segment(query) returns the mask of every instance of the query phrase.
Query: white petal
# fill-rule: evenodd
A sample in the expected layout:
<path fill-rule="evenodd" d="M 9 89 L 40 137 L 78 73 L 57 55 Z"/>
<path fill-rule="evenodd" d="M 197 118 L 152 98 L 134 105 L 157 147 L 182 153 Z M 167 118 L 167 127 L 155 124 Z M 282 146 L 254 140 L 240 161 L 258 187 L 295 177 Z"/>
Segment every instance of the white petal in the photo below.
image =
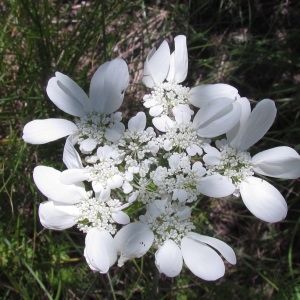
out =
<path fill-rule="evenodd" d="M 192 169 L 192 171 L 197 175 L 195 176 L 201 177 L 206 174 L 206 170 L 203 166 L 201 162 L 197 161 L 193 164 Z"/>
<path fill-rule="evenodd" d="M 114 189 L 119 188 L 123 185 L 124 178 L 120 175 L 117 174 L 113 176 L 107 180 L 107 184 L 110 189 Z"/>
<path fill-rule="evenodd" d="M 231 247 L 224 242 L 218 239 L 212 237 L 201 235 L 197 233 L 191 232 L 189 232 L 187 236 L 188 237 L 196 241 L 199 241 L 209 245 L 219 251 L 224 258 L 230 263 L 234 265 L 236 264 L 236 257 L 235 253 Z"/>
<path fill-rule="evenodd" d="M 112 217 L 115 222 L 119 224 L 125 225 L 129 223 L 130 222 L 130 218 L 129 217 L 125 212 L 122 211 L 112 212 Z"/>
<path fill-rule="evenodd" d="M 191 208 L 187 206 L 185 206 L 181 207 L 176 213 L 176 216 L 180 217 L 181 220 L 185 220 L 190 218 L 191 216 Z"/>
<path fill-rule="evenodd" d="M 267 182 L 259 178 L 254 177 L 250 177 L 243 182 L 240 187 L 240 191 L 242 199 L 244 203 L 251 213 L 258 218 L 264 221 L 274 223 L 282 220 L 286 217 L 287 211 L 287 205 L 284 198 L 276 188 Z"/>
<path fill-rule="evenodd" d="M 163 111 L 163 107 L 161 105 L 157 105 L 152 107 L 149 109 L 149 112 L 150 116 L 155 117 L 160 115 Z"/>
<path fill-rule="evenodd" d="M 272 177 L 280 178 L 293 179 L 297 179 L 300 175 L 300 156 L 294 149 L 284 146 L 280 146 L 282 147 L 278 147 L 263 151 L 253 156 L 252 160 L 253 168 L 254 166 L 254 171 L 260 174 Z"/>
<path fill-rule="evenodd" d="M 104 188 L 106 189 L 103 189 L 99 192 L 95 194 L 95 196 L 97 199 L 98 200 L 104 202 L 108 200 L 109 200 L 111 191 L 109 188 Z"/>
<path fill-rule="evenodd" d="M 91 81 L 90 88 L 90 96 L 92 104 L 94 111 L 104 114 L 110 114 L 117 110 L 121 105 L 123 101 L 125 89 L 127 88 L 129 81 L 129 77 L 128 68 L 126 63 L 123 59 L 117 58 L 113 60 L 108 62 L 107 62 L 100 66 L 93 76 Z"/>
<path fill-rule="evenodd" d="M 97 270 L 101 273 L 107 273 L 110 267 L 116 262 L 117 258 L 117 254 L 113 239 L 111 235 L 107 231 L 101 230 L 95 228 L 91 228 L 88 232 L 86 236 L 85 243 L 85 249 L 84 254 L 87 262 L 93 270 Z"/>
<path fill-rule="evenodd" d="M 142 80 L 145 85 L 150 88 L 161 83 L 165 80 L 169 70 L 170 58 L 170 51 L 168 43 L 165 40 L 156 51 L 156 48 L 152 49 L 148 55 L 144 65 L 143 78 Z"/>
<path fill-rule="evenodd" d="M 115 142 L 120 139 L 125 130 L 125 125 L 123 123 L 119 122 L 117 123 L 116 123 L 110 128 L 106 128 L 105 137 L 108 141 Z"/>
<path fill-rule="evenodd" d="M 79 216 L 79 209 L 74 205 L 67 205 L 62 203 L 51 201 L 47 201 L 39 204 L 39 218 L 41 223 L 45 228 L 57 230 L 62 230 L 70 228 L 76 224 Z"/>
<path fill-rule="evenodd" d="M 156 100 L 147 100 L 144 98 L 145 103 L 144 101 L 143 105 L 147 108 L 149 108 L 159 104 L 160 103 Z"/>
<path fill-rule="evenodd" d="M 225 272 L 225 268 L 224 263 L 220 256 L 210 247 L 203 243 L 194 240 L 187 237 L 184 237 L 181 242 L 181 249 L 183 258 L 185 263 L 194 275 L 205 280 L 211 281 L 216 280 L 223 276 Z"/>
<path fill-rule="evenodd" d="M 53 168 L 44 166 L 36 166 L 33 173 L 33 178 L 35 183 L 40 191 L 47 197 L 55 201 L 65 203 L 72 204 L 77 203 L 82 201 L 83 195 L 85 190 L 83 183 L 79 183 L 76 185 L 66 185 L 60 182 L 60 178 L 61 172 Z"/>
<path fill-rule="evenodd" d="M 138 112 L 136 116 L 132 117 L 128 122 L 128 128 L 130 132 L 141 132 L 145 130 L 146 124 L 146 116 L 144 112 Z"/>
<path fill-rule="evenodd" d="M 239 97 L 237 89 L 229 85 L 225 84 L 206 84 L 208 85 L 203 85 L 197 86 L 191 89 L 190 94 L 190 103 L 197 107 L 201 107 L 208 104 L 213 100 L 217 98 L 229 98 L 233 100 L 234 100 Z"/>
<path fill-rule="evenodd" d="M 204 150 L 208 153 L 203 156 L 203 161 L 204 161 L 206 165 L 218 165 L 220 163 L 221 155 L 220 151 L 216 148 L 211 146 L 210 147 L 206 147 Z"/>
<path fill-rule="evenodd" d="M 117 250 L 120 255 L 118 262 L 118 266 L 120 267 L 128 260 L 134 258 L 138 258 L 144 255 L 149 249 L 153 243 L 154 239 L 154 234 L 147 226 L 140 222 L 134 222 L 136 223 L 131 223 L 122 228 L 120 231 L 118 231 L 114 238 Z"/>
<path fill-rule="evenodd" d="M 166 204 L 167 200 L 156 200 L 153 202 L 148 204 L 147 206 L 147 210 L 153 218 L 157 218 L 158 217 L 162 214 L 165 213 L 166 209 Z"/>
<path fill-rule="evenodd" d="M 188 194 L 186 190 L 182 189 L 174 189 L 173 192 L 172 200 L 177 200 L 178 198 L 179 202 L 183 202 L 187 200 L 188 198 Z"/>
<path fill-rule="evenodd" d="M 125 181 L 122 186 L 123 191 L 125 194 L 129 194 L 133 189 L 132 185 L 127 181 Z M 132 181 L 133 177 L 132 175 L 130 179 L 131 179 Z M 127 179 L 129 176 L 128 174 Z"/>
<path fill-rule="evenodd" d="M 276 116 L 276 112 L 277 112 L 274 101 L 268 99 L 264 99 L 259 102 L 253 110 L 250 115 L 248 119 L 240 128 L 236 136 L 231 140 L 230 145 L 234 148 L 242 150 L 246 150 L 253 145 L 262 138 L 269 129 L 273 123 Z"/>
<path fill-rule="evenodd" d="M 69 185 L 82 182 L 83 181 L 88 180 L 90 176 L 89 172 L 85 169 L 80 169 L 74 168 L 76 169 L 68 169 L 62 172 L 61 173 L 59 179 L 61 182 L 62 183 L 66 185 Z"/>
<path fill-rule="evenodd" d="M 172 240 L 171 241 L 170 239 L 165 241 L 163 245 L 159 247 L 155 254 L 155 263 L 160 273 L 164 273 L 166 276 L 170 277 L 174 277 L 178 275 L 181 271 L 182 269 L 183 261 L 181 251 L 177 244 Z"/>
<path fill-rule="evenodd" d="M 78 131 L 77 126 L 72 122 L 67 120 L 61 119 L 45 119 L 41 120 L 35 120 L 30 122 L 26 124 L 23 130 L 23 140 L 28 143 L 35 144 L 42 144 L 50 142 L 72 134 Z"/>
<path fill-rule="evenodd" d="M 64 163 L 69 169 L 76 168 L 80 169 L 83 168 L 83 167 L 80 156 L 76 150 L 73 145 L 73 137 L 71 134 L 67 139 L 64 147 L 63 156 L 63 161 Z"/>
<path fill-rule="evenodd" d="M 186 150 L 187 154 L 191 156 L 195 156 L 197 153 L 197 148 L 192 146 L 194 146 L 193 144 L 190 148 L 190 146 L 186 148 Z"/>
<path fill-rule="evenodd" d="M 49 81 L 46 90 L 48 95 L 51 100 L 58 108 L 67 113 L 74 116 L 80 117 L 84 116 L 86 112 L 90 111 L 90 101 L 88 97 L 82 89 L 71 79 L 67 76 L 59 72 L 56 72 L 56 77 L 52 77 Z"/>
<path fill-rule="evenodd" d="M 240 104 L 242 109 L 240 119 L 238 123 L 229 131 L 226 133 L 226 137 L 228 141 L 228 143 L 236 136 L 240 128 L 248 119 L 250 115 L 251 111 L 250 101 L 247 98 L 243 97 L 242 98 L 238 98 L 238 99 L 236 102 Z"/>
<path fill-rule="evenodd" d="M 105 189 L 103 185 L 100 183 L 96 181 L 92 181 L 92 187 L 94 191 L 96 194 L 100 193 Z M 108 188 L 109 190 L 110 192 L 110 188 Z"/>
<path fill-rule="evenodd" d="M 175 119 L 178 124 L 187 124 L 189 123 L 191 119 L 191 114 L 192 116 L 193 112 L 188 105 L 186 105 L 180 104 L 173 108 L 172 111 L 174 115 Z"/>
<path fill-rule="evenodd" d="M 152 119 L 152 122 L 155 127 L 160 131 L 164 132 L 168 131 L 169 128 L 173 127 L 174 123 L 173 122 L 168 116 L 163 115 L 160 117 L 156 117 Z"/>
<path fill-rule="evenodd" d="M 213 165 L 218 165 L 220 164 L 221 154 L 220 152 L 215 154 L 205 154 L 203 157 L 203 161 L 204 161 L 206 165 L 215 166 Z"/>
<path fill-rule="evenodd" d="M 170 151 L 173 147 L 172 141 L 170 140 L 164 140 L 163 145 L 163 147 L 166 151 Z"/>
<path fill-rule="evenodd" d="M 212 100 L 210 104 L 203 107 L 197 113 L 193 122 L 193 125 L 196 129 L 198 126 L 197 134 L 203 137 L 215 137 L 226 133 L 234 127 L 239 121 L 241 114 L 241 108 L 240 104 L 236 103 L 232 103 L 232 100 L 228 98 L 217 98 L 219 99 Z"/>
<path fill-rule="evenodd" d="M 179 154 L 177 153 L 172 154 L 168 159 L 168 162 L 171 169 L 176 169 L 178 168 L 180 164 L 180 160 L 181 158 Z"/>
<path fill-rule="evenodd" d="M 92 152 L 96 147 L 97 146 L 97 142 L 93 139 L 92 138 L 89 138 L 85 139 L 85 140 L 81 142 L 80 147 L 79 147 L 81 151 L 85 154 Z"/>
<path fill-rule="evenodd" d="M 110 146 L 106 145 L 102 147 L 99 147 L 97 150 L 97 156 L 98 156 L 100 160 L 104 160 L 110 158 L 111 156 L 111 154 L 113 150 Z"/>
<path fill-rule="evenodd" d="M 188 55 L 186 43 L 186 37 L 183 35 L 179 35 L 174 38 L 175 46 L 175 50 L 172 54 L 170 58 L 170 67 L 168 75 L 166 79 L 170 82 L 176 83 L 180 83 L 184 81 L 187 75 L 188 67 Z"/>
<path fill-rule="evenodd" d="M 225 197 L 230 195 L 235 191 L 235 187 L 228 178 L 217 174 L 215 175 L 207 176 L 200 179 L 197 183 L 197 190 L 203 194 L 210 197 L 220 198 L 221 197 Z"/>

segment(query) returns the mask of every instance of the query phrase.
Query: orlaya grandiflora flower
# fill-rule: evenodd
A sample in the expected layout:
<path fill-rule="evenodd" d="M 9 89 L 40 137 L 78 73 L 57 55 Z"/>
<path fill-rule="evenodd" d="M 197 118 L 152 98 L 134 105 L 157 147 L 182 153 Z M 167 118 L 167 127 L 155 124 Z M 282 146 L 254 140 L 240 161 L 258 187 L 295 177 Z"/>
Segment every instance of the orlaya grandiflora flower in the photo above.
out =
<path fill-rule="evenodd" d="M 63 111 L 73 116 L 80 118 L 82 126 L 90 124 L 96 118 L 101 118 L 114 112 L 121 106 L 124 96 L 124 92 L 128 85 L 129 79 L 128 67 L 124 60 L 117 58 L 100 66 L 93 76 L 90 85 L 90 97 L 71 79 L 62 73 L 56 72 L 56 76 L 50 79 L 47 86 L 47 93 L 52 102 Z M 64 119 L 54 119 L 33 120 L 24 126 L 23 137 L 24 141 L 33 144 L 43 144 L 70 135 L 78 133 L 79 129 L 75 123 Z M 110 128 L 106 128 L 104 134 L 105 138 L 112 141 L 116 140 L 124 130 L 124 126 L 120 121 L 120 113 L 115 113 L 111 118 Z M 81 146 L 82 150 L 88 152 L 96 148 L 97 142 L 92 136 L 83 141 Z"/>
<path fill-rule="evenodd" d="M 43 194 L 48 197 L 48 201 L 41 203 L 39 207 L 39 218 L 42 225 L 46 228 L 56 230 L 63 230 L 71 227 L 77 224 L 83 219 L 95 223 L 95 210 L 96 208 L 95 203 L 102 203 L 109 200 L 109 195 L 105 192 L 98 194 L 92 205 L 92 210 L 89 215 L 87 208 L 87 203 L 91 202 L 90 195 L 86 192 L 82 182 L 66 185 L 61 182 L 61 172 L 53 168 L 44 166 L 39 166 L 34 169 L 33 177 L 36 185 Z M 115 262 L 117 258 L 117 253 L 113 238 L 109 231 L 112 227 L 108 224 L 104 224 L 103 228 L 89 228 L 86 234 L 84 255 L 88 264 L 92 270 L 102 273 L 106 273 Z M 118 206 L 115 210 L 112 208 L 105 208 L 105 205 L 103 204 L 105 219 L 121 224 L 125 224 L 129 223 L 129 217 Z M 98 209 L 98 214 L 101 214 L 101 207 L 99 204 Z M 82 210 L 85 210 L 85 215 L 82 217 Z M 111 213 L 111 218 L 106 214 Z M 82 230 L 83 226 L 77 226 Z"/>
<path fill-rule="evenodd" d="M 194 226 L 189 220 L 191 213 L 190 207 L 175 204 L 165 200 L 157 200 L 152 203 L 147 205 L 147 210 L 146 214 L 140 217 L 140 221 L 126 225 L 118 232 L 114 238 L 116 245 L 117 251 L 120 256 L 117 264 L 121 266 L 129 259 L 141 257 L 149 250 L 153 243 L 159 245 L 155 255 L 155 262 L 159 271 L 170 277 L 175 277 L 181 272 L 184 261 L 188 268 L 197 276 L 205 280 L 216 280 L 224 275 L 225 269 L 224 263 L 215 249 L 231 264 L 236 264 L 236 257 L 234 251 L 225 243 L 217 239 L 195 233 L 190 231 Z"/>
<path fill-rule="evenodd" d="M 172 108 L 179 104 L 188 103 L 188 99 L 187 97 L 189 89 L 178 84 L 184 81 L 187 75 L 188 65 L 188 57 L 186 43 L 186 37 L 182 35 L 174 37 L 175 48 L 174 52 L 170 55 L 170 49 L 168 44 L 165 40 L 158 49 L 152 49 L 148 55 L 144 65 L 143 83 L 148 87 L 153 89 L 151 93 L 143 97 L 145 107 L 150 108 L 149 113 L 152 116 L 157 116 L 161 114 L 166 114 L 169 108 Z"/>
<path fill-rule="evenodd" d="M 179 105 L 185 105 L 190 103 L 197 107 L 202 108 L 197 115 L 199 128 L 198 129 L 203 137 L 213 137 L 225 133 L 233 127 L 238 121 L 240 117 L 241 108 L 237 100 L 240 98 L 236 89 L 230 85 L 224 84 L 217 84 L 197 86 L 191 89 L 184 87 L 179 84 L 185 80 L 187 74 L 188 64 L 188 59 L 186 43 L 186 37 L 181 35 L 174 38 L 175 48 L 174 52 L 170 56 L 170 51 L 167 41 L 163 42 L 158 49 L 152 49 L 145 62 L 144 69 L 143 83 L 148 87 L 153 89 L 151 93 L 144 96 L 144 107 L 149 108 L 149 114 L 154 117 L 163 116 L 168 115 L 169 111 Z"/>
<path fill-rule="evenodd" d="M 219 150 L 213 147 L 207 148 L 207 153 L 203 158 L 209 173 L 220 172 L 232 179 L 237 189 L 237 194 L 240 194 L 244 203 L 251 213 L 258 218 L 267 222 L 278 222 L 285 218 L 287 213 L 287 205 L 284 198 L 276 188 L 266 181 L 260 178 L 254 177 L 254 173 L 277 178 L 294 179 L 300 177 L 300 156 L 295 150 L 289 147 L 282 146 L 263 151 L 255 155 L 251 158 L 250 154 L 246 150 L 262 138 L 271 126 L 276 116 L 276 108 L 273 100 L 265 99 L 258 103 L 252 112 L 248 101 L 243 102 L 243 113 L 240 121 L 227 135 L 227 139 L 216 143 Z"/>

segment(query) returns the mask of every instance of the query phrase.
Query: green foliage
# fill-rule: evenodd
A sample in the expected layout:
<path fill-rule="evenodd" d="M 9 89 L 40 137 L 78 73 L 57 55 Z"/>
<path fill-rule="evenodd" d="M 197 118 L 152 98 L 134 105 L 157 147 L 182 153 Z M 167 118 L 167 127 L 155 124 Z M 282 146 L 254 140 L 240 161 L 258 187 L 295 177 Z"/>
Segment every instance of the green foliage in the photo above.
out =
<path fill-rule="evenodd" d="M 38 147 L 27 145 L 21 139 L 23 125 L 32 119 L 54 117 L 67 117 L 48 100 L 45 91 L 47 81 L 57 71 L 67 74 L 88 92 L 90 76 L 100 64 L 109 59 L 121 56 L 128 62 L 132 79 L 123 110 L 125 117 L 131 117 L 141 106 L 138 100 L 143 90 L 140 80 L 142 64 L 149 50 L 164 39 L 182 33 L 188 36 L 189 62 L 189 73 L 186 83 L 191 86 L 198 83 L 221 82 L 232 84 L 239 89 L 241 95 L 257 100 L 269 98 L 275 99 L 278 110 L 278 117 L 272 129 L 258 145 L 255 151 L 286 144 L 300 151 L 300 108 L 299 69 L 300 5 L 295 1 L 218 1 L 214 0 L 176 1 L 125 1 L 25 0 L 13 0 L 0 3 L 0 173 L 1 177 L 0 196 L 0 294 L 2 299 L 197 299 L 300 299 L 299 204 L 299 181 L 273 180 L 289 203 L 289 213 L 285 222 L 278 224 L 266 224 L 255 219 L 247 212 L 239 199 L 233 200 L 200 201 L 195 204 L 197 231 L 204 233 L 215 233 L 217 237 L 229 243 L 237 251 L 238 263 L 236 267 L 228 266 L 226 276 L 217 282 L 204 282 L 185 269 L 176 279 L 167 278 L 157 273 L 153 254 L 126 264 L 123 268 L 113 267 L 108 275 L 92 273 L 86 264 L 83 256 L 84 236 L 74 228 L 63 232 L 55 232 L 43 229 L 38 220 L 38 204 L 44 200 L 32 182 L 32 170 L 36 165 L 45 164 L 60 169 L 64 168 L 61 162 L 62 145 L 61 141 Z M 209 215 L 205 213 L 208 206 L 213 207 L 213 214 Z"/>

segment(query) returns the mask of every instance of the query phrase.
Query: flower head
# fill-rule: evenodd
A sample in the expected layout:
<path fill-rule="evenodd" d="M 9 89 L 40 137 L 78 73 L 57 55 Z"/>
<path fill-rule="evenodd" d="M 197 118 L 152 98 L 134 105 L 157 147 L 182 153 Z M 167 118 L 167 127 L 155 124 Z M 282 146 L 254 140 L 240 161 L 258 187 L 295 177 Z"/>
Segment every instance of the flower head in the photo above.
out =
<path fill-rule="evenodd" d="M 99 141 L 92 135 L 96 131 L 103 131 L 103 134 L 106 138 L 114 140 L 116 133 L 121 131 L 118 118 L 110 115 L 121 106 L 124 96 L 124 92 L 128 85 L 129 79 L 128 69 L 124 60 L 117 58 L 100 66 L 93 76 L 90 85 L 90 97 L 88 97 L 80 87 L 70 78 L 62 73 L 56 72 L 56 76 L 50 79 L 47 86 L 47 93 L 50 99 L 58 108 L 71 115 L 80 118 L 75 124 L 65 119 L 56 119 L 34 120 L 25 125 L 23 133 L 23 138 L 25 142 L 36 144 L 41 144 L 49 142 L 71 134 L 76 134 L 79 138 L 80 142 L 86 141 L 82 148 L 84 151 L 93 150 Z M 106 130 L 107 126 L 109 130 Z"/>
<path fill-rule="evenodd" d="M 214 148 L 207 148 L 207 153 L 204 157 L 204 161 L 208 170 L 208 174 L 221 174 L 231 179 L 236 188 L 235 195 L 237 196 L 241 195 L 243 201 L 250 212 L 260 219 L 269 222 L 278 222 L 285 218 L 287 213 L 287 205 L 283 197 L 277 189 L 264 180 L 254 177 L 254 173 L 279 178 L 298 178 L 300 175 L 300 157 L 298 153 L 289 147 L 279 147 L 267 150 L 257 154 L 251 158 L 250 153 L 246 150 L 263 137 L 275 119 L 276 109 L 273 100 L 265 99 L 258 103 L 251 113 L 247 104 L 243 104 L 244 112 L 238 125 L 229 132 L 227 140 L 217 141 L 218 150 Z"/>

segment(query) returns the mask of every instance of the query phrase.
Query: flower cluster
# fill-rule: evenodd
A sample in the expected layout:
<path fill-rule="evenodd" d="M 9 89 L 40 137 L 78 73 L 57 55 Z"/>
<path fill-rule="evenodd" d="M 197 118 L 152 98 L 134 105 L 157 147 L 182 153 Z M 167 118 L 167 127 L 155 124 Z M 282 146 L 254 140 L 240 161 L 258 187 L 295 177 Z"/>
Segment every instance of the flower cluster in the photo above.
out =
<path fill-rule="evenodd" d="M 27 143 L 42 144 L 67 136 L 62 158 L 67 169 L 61 172 L 45 165 L 34 168 L 33 177 L 38 189 L 49 199 L 39 205 L 39 217 L 43 227 L 62 231 L 75 225 L 86 234 L 84 255 L 90 268 L 105 274 L 117 260 L 119 268 L 128 260 L 144 256 L 152 246 L 155 250 L 155 263 L 159 271 L 170 277 L 178 276 L 184 264 L 197 276 L 205 280 L 216 280 L 224 275 L 225 265 L 221 256 L 231 264 L 237 263 L 233 249 L 221 240 L 197 233 L 192 214 L 195 202 L 204 197 L 241 197 L 245 205 L 254 216 L 267 222 L 278 222 L 285 218 L 288 206 L 279 191 L 259 175 L 289 179 L 300 177 L 300 156 L 293 148 L 282 146 L 261 152 L 251 157 L 248 149 L 263 137 L 274 121 L 276 114 L 274 101 L 267 99 L 261 100 L 251 112 L 249 99 L 240 96 L 235 88 L 226 84 L 208 84 L 189 88 L 181 85 L 187 76 L 188 58 L 185 36 L 177 36 L 174 41 L 175 50 L 171 53 L 168 43 L 164 41 L 158 49 L 154 49 L 149 53 L 144 66 L 143 83 L 151 90 L 142 99 L 144 107 L 149 110 L 149 117 L 143 112 L 139 112 L 124 125 L 121 113 L 117 111 L 123 102 L 124 92 L 129 83 L 129 73 L 125 61 L 119 58 L 102 64 L 92 77 L 89 96 L 70 78 L 58 72 L 48 81 L 47 95 L 57 107 L 76 118 L 73 122 L 62 119 L 34 120 L 25 125 L 23 138 Z"/>

